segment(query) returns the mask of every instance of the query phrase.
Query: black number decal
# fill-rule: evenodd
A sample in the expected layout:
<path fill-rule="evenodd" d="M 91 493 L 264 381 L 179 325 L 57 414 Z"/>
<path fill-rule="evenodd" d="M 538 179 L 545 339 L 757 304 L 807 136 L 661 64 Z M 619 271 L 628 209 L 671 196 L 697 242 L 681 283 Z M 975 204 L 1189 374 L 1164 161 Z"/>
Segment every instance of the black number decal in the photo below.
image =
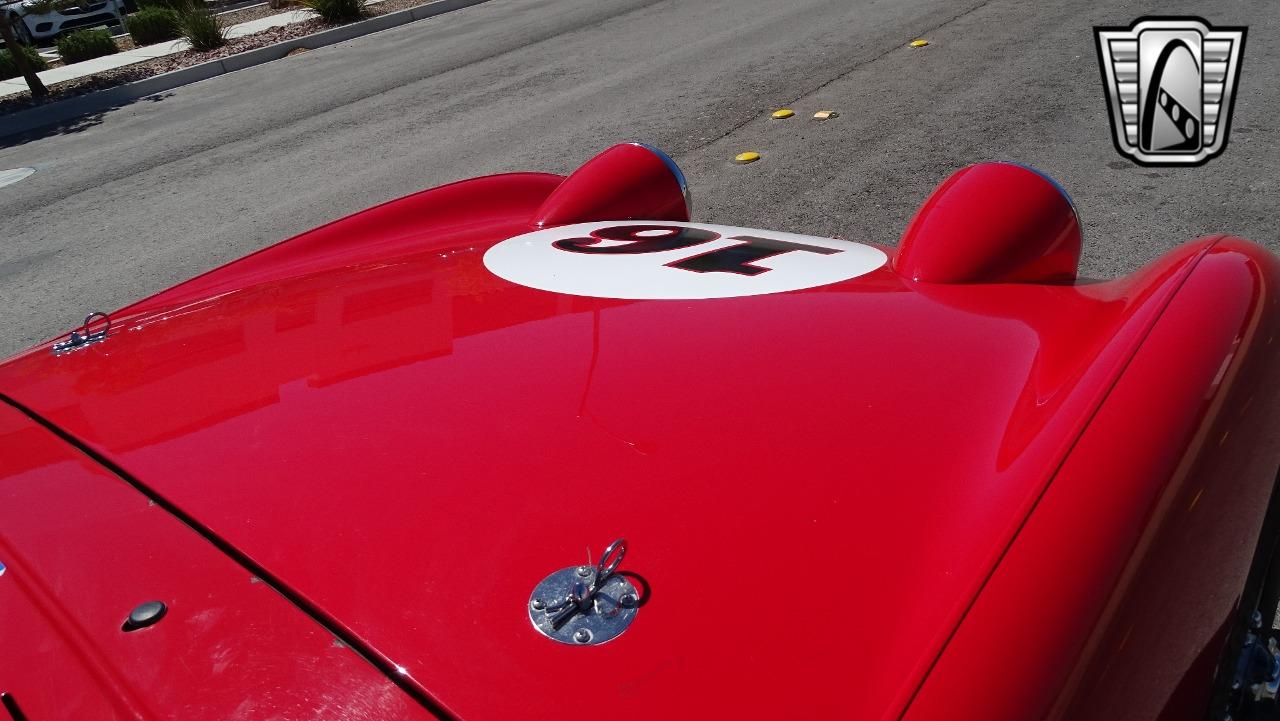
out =
<path fill-rule="evenodd" d="M 660 225 L 628 225 L 601 228 L 592 232 L 590 237 L 573 238 L 557 241 L 552 245 L 558 249 L 580 253 L 611 254 L 636 254 L 666 251 L 689 247 L 718 239 L 720 234 L 700 229 Z M 615 241 L 628 241 L 628 245 L 608 246 L 598 246 L 602 240 Z M 652 233 L 652 235 L 639 236 L 640 233 Z"/>
<path fill-rule="evenodd" d="M 743 244 L 715 250 L 666 264 L 670 267 L 696 272 L 722 272 L 753 276 L 769 271 L 771 269 L 750 265 L 755 261 L 788 252 L 801 251 L 827 255 L 844 252 L 838 249 L 780 240 L 751 236 L 732 236 L 731 240 L 745 241 Z"/>
<path fill-rule="evenodd" d="M 718 233 L 702 229 L 662 225 L 623 225 L 597 229 L 588 237 L 569 238 L 553 242 L 555 248 L 571 252 L 593 254 L 640 254 L 668 251 L 696 246 L 721 238 Z M 767 272 L 769 268 L 752 265 L 755 261 L 789 252 L 799 251 L 827 255 L 843 252 L 839 249 L 781 240 L 745 235 L 728 238 L 742 243 L 734 246 L 712 250 L 665 264 L 669 267 L 698 273 L 719 272 L 751 276 Z M 601 241 L 619 241 L 627 244 L 600 246 Z"/>

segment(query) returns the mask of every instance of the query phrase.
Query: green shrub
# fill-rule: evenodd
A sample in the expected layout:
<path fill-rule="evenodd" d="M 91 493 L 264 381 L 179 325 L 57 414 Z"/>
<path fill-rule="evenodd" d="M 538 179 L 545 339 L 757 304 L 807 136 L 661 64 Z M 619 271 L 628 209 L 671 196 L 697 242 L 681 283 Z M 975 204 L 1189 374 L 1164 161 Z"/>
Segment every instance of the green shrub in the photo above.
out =
<path fill-rule="evenodd" d="M 334 23 L 351 21 L 361 18 L 364 14 L 366 0 L 301 0 L 302 4 L 316 12 L 321 18 L 328 22 Z"/>
<path fill-rule="evenodd" d="M 70 64 L 116 53 L 118 49 L 107 30 L 103 29 L 93 29 L 91 30 L 78 30 L 58 39 L 56 43 L 58 51 L 64 62 Z"/>
<path fill-rule="evenodd" d="M 0 80 L 5 80 L 20 77 L 20 73 L 8 49 L 0 49 Z M 38 72 L 47 68 L 47 64 L 34 48 L 29 46 L 19 45 L 19 51 L 25 56 L 33 70 Z"/>
<path fill-rule="evenodd" d="M 182 36 L 181 17 L 177 11 L 170 8 L 152 6 L 141 9 L 126 20 L 126 27 L 136 46 L 143 46 L 174 39 Z"/>
<path fill-rule="evenodd" d="M 182 33 L 190 42 L 194 50 L 203 52 L 217 48 L 226 43 L 225 31 L 217 17 L 209 12 L 201 10 L 195 10 L 181 14 L 180 22 Z"/>

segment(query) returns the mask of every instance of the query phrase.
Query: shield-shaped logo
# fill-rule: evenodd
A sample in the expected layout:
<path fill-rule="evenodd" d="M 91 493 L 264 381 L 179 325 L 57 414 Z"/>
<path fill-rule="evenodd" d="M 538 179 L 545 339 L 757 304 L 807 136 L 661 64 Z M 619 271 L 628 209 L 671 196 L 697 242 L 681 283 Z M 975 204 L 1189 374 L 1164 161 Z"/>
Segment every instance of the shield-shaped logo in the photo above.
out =
<path fill-rule="evenodd" d="M 1201 165 L 1225 150 L 1247 28 L 1243 27 L 1212 28 L 1204 19 L 1191 17 L 1169 18 L 1140 18 L 1128 28 L 1095 27 L 1100 66 L 1106 92 L 1116 150 L 1141 165 Z"/>

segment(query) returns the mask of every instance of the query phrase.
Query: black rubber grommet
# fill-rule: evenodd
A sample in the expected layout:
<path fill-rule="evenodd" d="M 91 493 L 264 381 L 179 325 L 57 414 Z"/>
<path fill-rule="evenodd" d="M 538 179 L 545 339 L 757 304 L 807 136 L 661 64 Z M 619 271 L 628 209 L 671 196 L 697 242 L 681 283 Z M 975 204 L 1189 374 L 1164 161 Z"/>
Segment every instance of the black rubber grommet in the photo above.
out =
<path fill-rule="evenodd" d="M 132 610 L 122 627 L 122 631 L 132 631 L 152 625 L 159 621 L 166 614 L 167 608 L 162 601 L 150 601 L 141 604 Z"/>

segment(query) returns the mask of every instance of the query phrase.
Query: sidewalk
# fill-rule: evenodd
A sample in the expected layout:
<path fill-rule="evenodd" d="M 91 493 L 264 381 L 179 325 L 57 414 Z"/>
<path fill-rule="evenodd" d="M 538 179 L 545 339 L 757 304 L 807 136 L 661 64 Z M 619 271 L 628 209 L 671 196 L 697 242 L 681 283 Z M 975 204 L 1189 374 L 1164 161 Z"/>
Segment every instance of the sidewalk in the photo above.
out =
<path fill-rule="evenodd" d="M 283 58 L 302 48 L 313 50 L 484 3 L 489 0 L 375 0 L 369 0 L 368 4 L 391 9 L 362 20 L 311 31 L 310 26 L 295 28 L 300 33 L 287 39 L 261 38 L 267 44 L 252 47 L 126 82 L 42 103 L 29 104 L 12 112 L 0 113 L 0 139 L 98 114 L 168 90 Z M 254 27 L 269 34 L 288 34 L 291 23 L 309 19 L 311 14 L 282 18 L 278 15 L 241 24 L 249 28 L 236 30 L 239 44 L 252 46 Z M 165 55 L 180 51 L 185 45 L 175 41 L 136 51 L 152 53 L 149 57 L 135 57 L 133 62 L 147 62 L 140 69 L 145 70 Z M 8 96 L 0 96 L 1 103 L 20 104 L 27 99 L 10 91 Z M 119 54 L 92 62 L 108 61 L 113 68 L 128 64 L 117 61 Z M 82 74 L 79 70 L 70 69 L 45 72 L 66 71 L 69 77 Z M 76 67 L 87 66 L 91 63 L 80 63 Z M 396 9 L 402 3 L 408 6 Z"/>
<path fill-rule="evenodd" d="M 130 50 L 40 72 L 38 76 L 48 86 L 65 81 L 84 77 L 132 64 L 189 50 L 190 44 L 186 39 L 178 39 Z M 272 28 L 297 23 L 318 17 L 312 10 L 303 9 L 288 11 L 234 25 L 227 29 L 226 38 L 233 39 L 257 33 Z M 28 87 L 25 81 L 21 77 L 0 82 L 0 98 L 27 91 Z M 374 5 L 382 0 L 369 0 L 368 5 Z"/>

